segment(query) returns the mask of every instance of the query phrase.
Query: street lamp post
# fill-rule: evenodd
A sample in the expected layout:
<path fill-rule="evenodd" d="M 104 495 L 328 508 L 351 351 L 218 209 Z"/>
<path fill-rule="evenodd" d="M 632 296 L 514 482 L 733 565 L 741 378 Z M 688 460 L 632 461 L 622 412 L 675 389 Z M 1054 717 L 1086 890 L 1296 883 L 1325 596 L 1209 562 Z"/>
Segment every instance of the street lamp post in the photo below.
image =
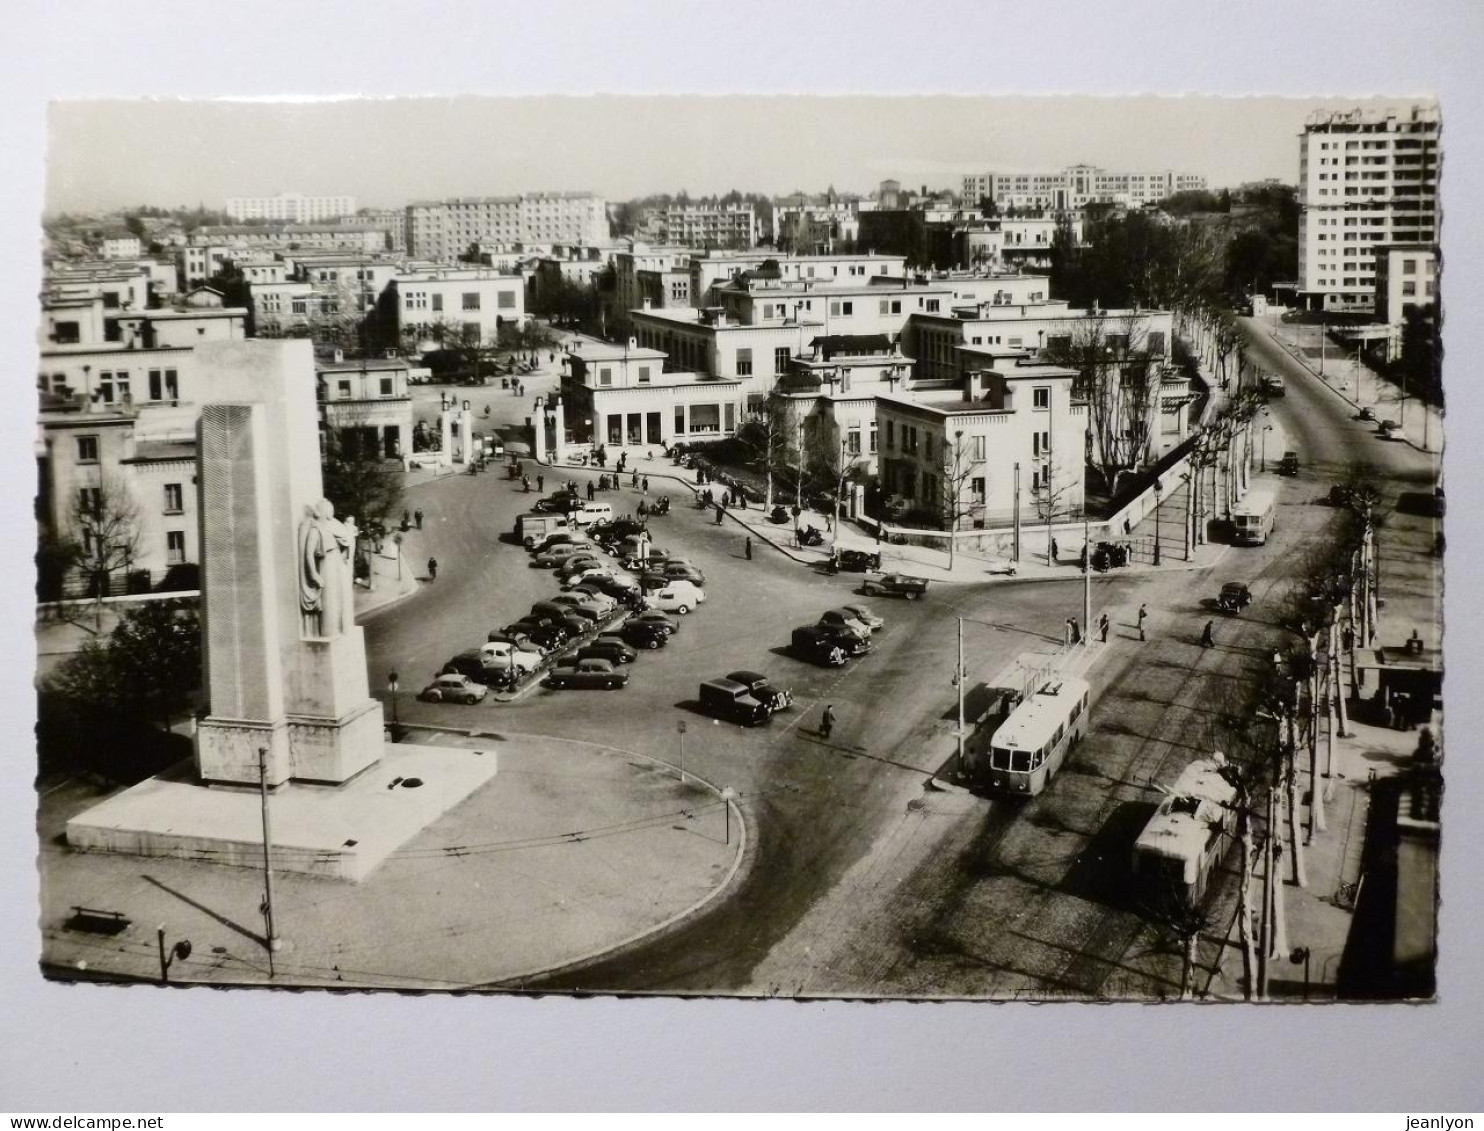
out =
<path fill-rule="evenodd" d="M 397 670 L 392 670 L 388 677 L 388 687 L 391 698 L 392 708 L 392 720 L 394 725 L 399 725 L 398 706 L 399 676 Z"/>
<path fill-rule="evenodd" d="M 730 845 L 730 819 L 732 804 L 737 796 L 737 791 L 728 785 L 721 792 L 725 817 L 725 844 Z"/>
<path fill-rule="evenodd" d="M 687 730 L 687 724 L 685 720 L 677 720 L 676 727 L 678 739 L 678 767 L 681 784 L 686 784 L 686 778 L 683 766 L 684 742 L 684 737 Z"/>
<path fill-rule="evenodd" d="M 166 927 L 162 924 L 157 929 L 157 941 L 162 985 L 169 982 L 169 969 L 173 962 L 178 959 L 183 960 L 188 958 L 192 952 L 192 943 L 186 939 L 179 940 L 172 947 L 167 950 L 165 942 Z"/>
<path fill-rule="evenodd" d="M 1153 556 L 1153 564 L 1158 567 L 1161 563 L 1161 519 L 1162 481 L 1157 477 L 1153 485 L 1156 499 L 1155 513 L 1156 523 L 1156 533 Z"/>

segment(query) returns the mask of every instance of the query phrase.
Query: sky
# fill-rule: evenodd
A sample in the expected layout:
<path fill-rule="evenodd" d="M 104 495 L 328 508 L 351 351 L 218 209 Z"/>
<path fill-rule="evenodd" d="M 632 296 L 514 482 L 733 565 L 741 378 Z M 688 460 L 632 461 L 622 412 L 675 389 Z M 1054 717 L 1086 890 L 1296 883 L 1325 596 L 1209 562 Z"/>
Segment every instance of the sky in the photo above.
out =
<path fill-rule="evenodd" d="M 318 102 L 142 100 L 52 102 L 48 116 L 47 211 L 94 210 L 143 204 L 220 207 L 232 195 L 351 194 L 362 207 L 396 207 L 416 199 L 562 189 L 591 190 L 613 200 L 682 189 L 694 195 L 740 191 L 870 191 L 883 179 L 957 189 L 964 172 L 1049 170 L 1084 161 L 1113 170 L 1174 170 L 1204 174 L 1213 189 L 1265 178 L 1296 181 L 1301 124 L 1313 109 L 1411 105 L 1408 98 L 1378 101 L 1207 97 L 913 97 L 602 96 L 348 99 Z"/>

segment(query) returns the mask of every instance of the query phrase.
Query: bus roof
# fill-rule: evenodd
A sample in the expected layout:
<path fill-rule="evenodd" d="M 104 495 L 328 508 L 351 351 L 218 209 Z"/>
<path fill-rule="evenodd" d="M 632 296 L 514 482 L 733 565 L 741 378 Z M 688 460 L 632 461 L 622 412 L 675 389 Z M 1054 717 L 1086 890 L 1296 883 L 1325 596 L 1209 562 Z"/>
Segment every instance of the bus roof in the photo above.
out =
<path fill-rule="evenodd" d="M 1232 515 L 1263 515 L 1272 508 L 1274 501 L 1274 493 L 1268 488 L 1254 488 L 1248 492 L 1246 496 L 1232 507 Z"/>
<path fill-rule="evenodd" d="M 1057 727 L 1068 720 L 1073 705 L 1091 690 L 1086 681 L 1072 677 L 1054 677 L 1044 683 L 1022 703 L 996 731 L 992 739 L 992 746 L 1023 750 L 1037 750 L 1052 737 Z"/>
<path fill-rule="evenodd" d="M 1214 828 L 1222 827 L 1236 793 L 1235 788 L 1220 775 L 1220 762 L 1207 758 L 1195 761 L 1183 770 L 1136 841 L 1136 852 L 1191 861 L 1197 859 L 1204 850 Z"/>

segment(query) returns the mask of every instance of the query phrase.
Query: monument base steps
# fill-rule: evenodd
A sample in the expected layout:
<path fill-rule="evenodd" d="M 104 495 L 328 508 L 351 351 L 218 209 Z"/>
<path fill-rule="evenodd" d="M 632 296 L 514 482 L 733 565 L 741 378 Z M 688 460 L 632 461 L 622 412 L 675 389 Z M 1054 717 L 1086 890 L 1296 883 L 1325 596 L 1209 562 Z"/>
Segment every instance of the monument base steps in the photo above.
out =
<path fill-rule="evenodd" d="M 210 780 L 227 783 L 257 786 L 260 782 L 259 749 L 266 748 L 268 752 L 266 762 L 268 786 L 275 787 L 287 781 L 293 774 L 289 728 L 286 722 L 268 723 L 207 716 L 197 726 L 195 763 L 197 774 L 204 777 L 203 767 L 211 767 Z"/>
<path fill-rule="evenodd" d="M 291 782 L 272 791 L 269 800 L 272 840 L 270 855 L 273 870 L 355 881 L 363 879 L 389 856 L 496 776 L 497 751 L 385 743 L 375 764 L 346 783 L 332 786 Z M 168 773 L 147 780 L 99 803 L 67 822 L 66 837 L 73 849 L 181 859 L 260 869 L 263 863 L 261 798 L 257 791 L 243 788 L 214 788 Z"/>

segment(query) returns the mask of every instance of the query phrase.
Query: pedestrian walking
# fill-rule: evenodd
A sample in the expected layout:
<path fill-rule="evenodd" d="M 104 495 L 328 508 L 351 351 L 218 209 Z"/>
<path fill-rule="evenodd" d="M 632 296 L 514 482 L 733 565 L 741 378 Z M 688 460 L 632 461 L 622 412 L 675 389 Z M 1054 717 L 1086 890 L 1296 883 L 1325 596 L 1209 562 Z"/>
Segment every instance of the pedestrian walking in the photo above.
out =
<path fill-rule="evenodd" d="M 822 715 L 819 730 L 820 735 L 827 740 L 831 737 L 832 732 L 835 721 L 835 712 L 833 704 L 828 704 L 825 708 Z"/>
<path fill-rule="evenodd" d="M 544 474 L 538 474 L 536 481 L 538 492 L 544 492 Z"/>
<path fill-rule="evenodd" d="M 1142 630 L 1145 622 L 1148 616 L 1147 605 L 1141 603 L 1137 616 L 1138 627 Z"/>
<path fill-rule="evenodd" d="M 753 560 L 753 545 L 751 537 L 749 536 L 745 538 L 745 559 L 749 561 Z"/>
<path fill-rule="evenodd" d="M 595 494 L 596 490 L 593 481 L 590 480 L 587 485 L 586 493 L 588 501 L 593 501 L 595 498 Z"/>
<path fill-rule="evenodd" d="M 1139 640 L 1144 643 L 1147 639 L 1144 625 L 1141 619 L 1138 628 L 1139 636 Z"/>
<path fill-rule="evenodd" d="M 1056 539 L 1052 538 L 1050 543 L 1051 547 L 1051 561 L 1053 565 L 1059 557 L 1059 546 Z"/>
<path fill-rule="evenodd" d="M 715 525 L 722 525 L 724 518 L 724 511 L 721 505 L 717 505 L 715 512 Z"/>
<path fill-rule="evenodd" d="M 419 531 L 423 528 L 424 514 L 421 509 L 417 509 L 414 513 L 414 519 L 416 527 Z"/>
<path fill-rule="evenodd" d="M 1109 618 L 1105 612 L 1101 617 L 1099 623 L 1100 642 L 1106 644 L 1109 630 Z"/>
<path fill-rule="evenodd" d="M 408 510 L 404 509 L 404 511 L 401 522 L 401 528 L 404 530 L 408 529 L 411 523 L 411 516 Z"/>
<path fill-rule="evenodd" d="M 436 580 L 438 565 L 436 557 L 429 557 L 427 564 L 427 569 L 430 580 Z"/>
<path fill-rule="evenodd" d="M 528 494 L 531 490 L 531 483 L 528 475 L 522 475 L 521 480 L 523 487 L 523 491 Z"/>
<path fill-rule="evenodd" d="M 647 496 L 650 484 L 648 477 L 646 475 L 642 480 L 642 491 L 643 495 Z"/>
<path fill-rule="evenodd" d="M 1072 645 L 1080 644 L 1082 636 L 1081 627 L 1078 618 L 1069 618 L 1069 625 L 1071 641 Z"/>
<path fill-rule="evenodd" d="M 1200 643 L 1203 648 L 1209 648 L 1214 646 L 1214 621 L 1208 620 L 1205 625 L 1202 634 Z"/>

